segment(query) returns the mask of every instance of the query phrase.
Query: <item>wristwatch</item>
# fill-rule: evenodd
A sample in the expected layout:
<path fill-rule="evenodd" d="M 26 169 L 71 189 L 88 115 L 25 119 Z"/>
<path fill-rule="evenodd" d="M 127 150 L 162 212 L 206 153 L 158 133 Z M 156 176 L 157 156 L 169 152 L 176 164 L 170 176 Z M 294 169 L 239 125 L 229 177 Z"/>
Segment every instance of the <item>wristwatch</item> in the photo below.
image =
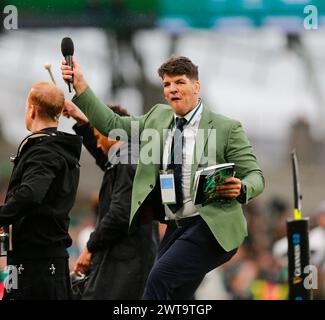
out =
<path fill-rule="evenodd" d="M 237 200 L 241 203 L 246 203 L 247 188 L 245 184 L 242 181 L 241 183 L 241 187 L 240 194 L 237 198 Z"/>

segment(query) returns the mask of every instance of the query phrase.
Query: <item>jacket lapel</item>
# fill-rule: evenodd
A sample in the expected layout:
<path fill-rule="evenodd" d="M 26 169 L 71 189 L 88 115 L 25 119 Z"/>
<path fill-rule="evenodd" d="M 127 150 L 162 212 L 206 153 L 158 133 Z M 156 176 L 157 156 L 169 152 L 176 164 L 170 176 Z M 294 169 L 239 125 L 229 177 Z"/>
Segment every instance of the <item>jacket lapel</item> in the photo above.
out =
<path fill-rule="evenodd" d="M 164 148 L 166 139 L 168 134 L 168 130 L 170 127 L 173 120 L 173 113 L 172 109 L 170 109 L 168 114 L 162 120 L 161 118 L 159 129 L 158 127 L 160 138 L 160 142 L 161 158 L 162 160 Z"/>
<path fill-rule="evenodd" d="M 195 172 L 197 171 L 199 163 L 204 151 L 209 136 L 213 127 L 213 116 L 211 115 L 211 111 L 210 111 L 204 106 L 201 118 L 199 125 L 199 130 L 203 130 L 204 132 L 204 136 L 203 143 L 200 141 L 196 140 L 195 146 L 194 148 L 193 161 L 191 171 L 191 185 L 190 190 L 193 190 L 193 183 Z M 197 135 L 197 140 L 200 135 L 198 133 Z"/>
<path fill-rule="evenodd" d="M 160 141 L 159 140 L 160 146 L 160 163 L 154 166 L 155 170 L 155 176 L 157 176 L 158 172 L 159 172 L 163 157 L 164 148 L 166 139 L 168 134 L 168 130 L 173 120 L 173 113 L 172 109 L 171 109 L 166 112 L 166 113 L 159 121 L 159 126 L 157 125 L 156 129 L 158 130 Z"/>

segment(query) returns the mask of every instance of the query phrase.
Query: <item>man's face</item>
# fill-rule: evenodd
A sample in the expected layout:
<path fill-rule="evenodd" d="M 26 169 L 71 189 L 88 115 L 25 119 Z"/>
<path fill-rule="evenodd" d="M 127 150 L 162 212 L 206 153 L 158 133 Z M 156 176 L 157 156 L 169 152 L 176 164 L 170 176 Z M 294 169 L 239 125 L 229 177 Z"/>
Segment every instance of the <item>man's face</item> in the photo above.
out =
<path fill-rule="evenodd" d="M 97 148 L 100 148 L 106 156 L 108 154 L 109 146 L 110 148 L 109 142 L 107 137 L 101 134 L 98 130 L 94 128 L 93 130 L 95 138 L 96 138 L 97 142 Z"/>
<path fill-rule="evenodd" d="M 198 80 L 190 79 L 185 75 L 174 75 L 170 76 L 166 74 L 163 79 L 164 94 L 169 104 L 177 115 L 182 116 L 186 115 L 189 112 L 198 104 L 198 95 L 200 91 L 200 84 Z"/>

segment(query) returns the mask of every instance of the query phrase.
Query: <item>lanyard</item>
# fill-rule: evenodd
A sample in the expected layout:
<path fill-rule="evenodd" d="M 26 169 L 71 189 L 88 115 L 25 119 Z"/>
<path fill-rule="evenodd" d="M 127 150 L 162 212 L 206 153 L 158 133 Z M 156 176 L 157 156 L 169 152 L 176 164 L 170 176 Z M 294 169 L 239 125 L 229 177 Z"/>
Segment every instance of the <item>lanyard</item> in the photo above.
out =
<path fill-rule="evenodd" d="M 191 117 L 183 129 L 183 130 L 179 136 L 177 140 L 178 141 L 174 141 L 174 147 L 170 152 L 168 156 L 167 167 L 171 162 L 171 160 L 174 154 L 174 151 L 176 147 L 179 143 L 181 138 L 182 138 L 184 131 L 186 128 L 190 123 L 198 111 L 201 107 L 202 103 L 202 101 L 200 100 L 198 105 L 194 113 L 193 113 Z M 176 118 L 174 124 L 173 128 L 174 127 L 176 127 Z"/>

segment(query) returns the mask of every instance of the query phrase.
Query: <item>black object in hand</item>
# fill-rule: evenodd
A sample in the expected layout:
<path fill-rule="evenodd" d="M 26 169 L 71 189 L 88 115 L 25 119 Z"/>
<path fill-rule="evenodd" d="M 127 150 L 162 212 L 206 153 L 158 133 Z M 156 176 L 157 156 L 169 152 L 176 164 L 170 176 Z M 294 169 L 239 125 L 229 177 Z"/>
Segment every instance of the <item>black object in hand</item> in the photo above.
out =
<path fill-rule="evenodd" d="M 66 37 L 62 39 L 61 46 L 61 51 L 63 55 L 64 56 L 68 66 L 70 66 L 72 69 L 73 67 L 72 59 L 74 52 L 74 45 L 72 39 L 68 37 Z M 72 80 L 68 80 L 69 93 L 70 91 L 71 93 L 71 83 L 73 82 Z"/>

